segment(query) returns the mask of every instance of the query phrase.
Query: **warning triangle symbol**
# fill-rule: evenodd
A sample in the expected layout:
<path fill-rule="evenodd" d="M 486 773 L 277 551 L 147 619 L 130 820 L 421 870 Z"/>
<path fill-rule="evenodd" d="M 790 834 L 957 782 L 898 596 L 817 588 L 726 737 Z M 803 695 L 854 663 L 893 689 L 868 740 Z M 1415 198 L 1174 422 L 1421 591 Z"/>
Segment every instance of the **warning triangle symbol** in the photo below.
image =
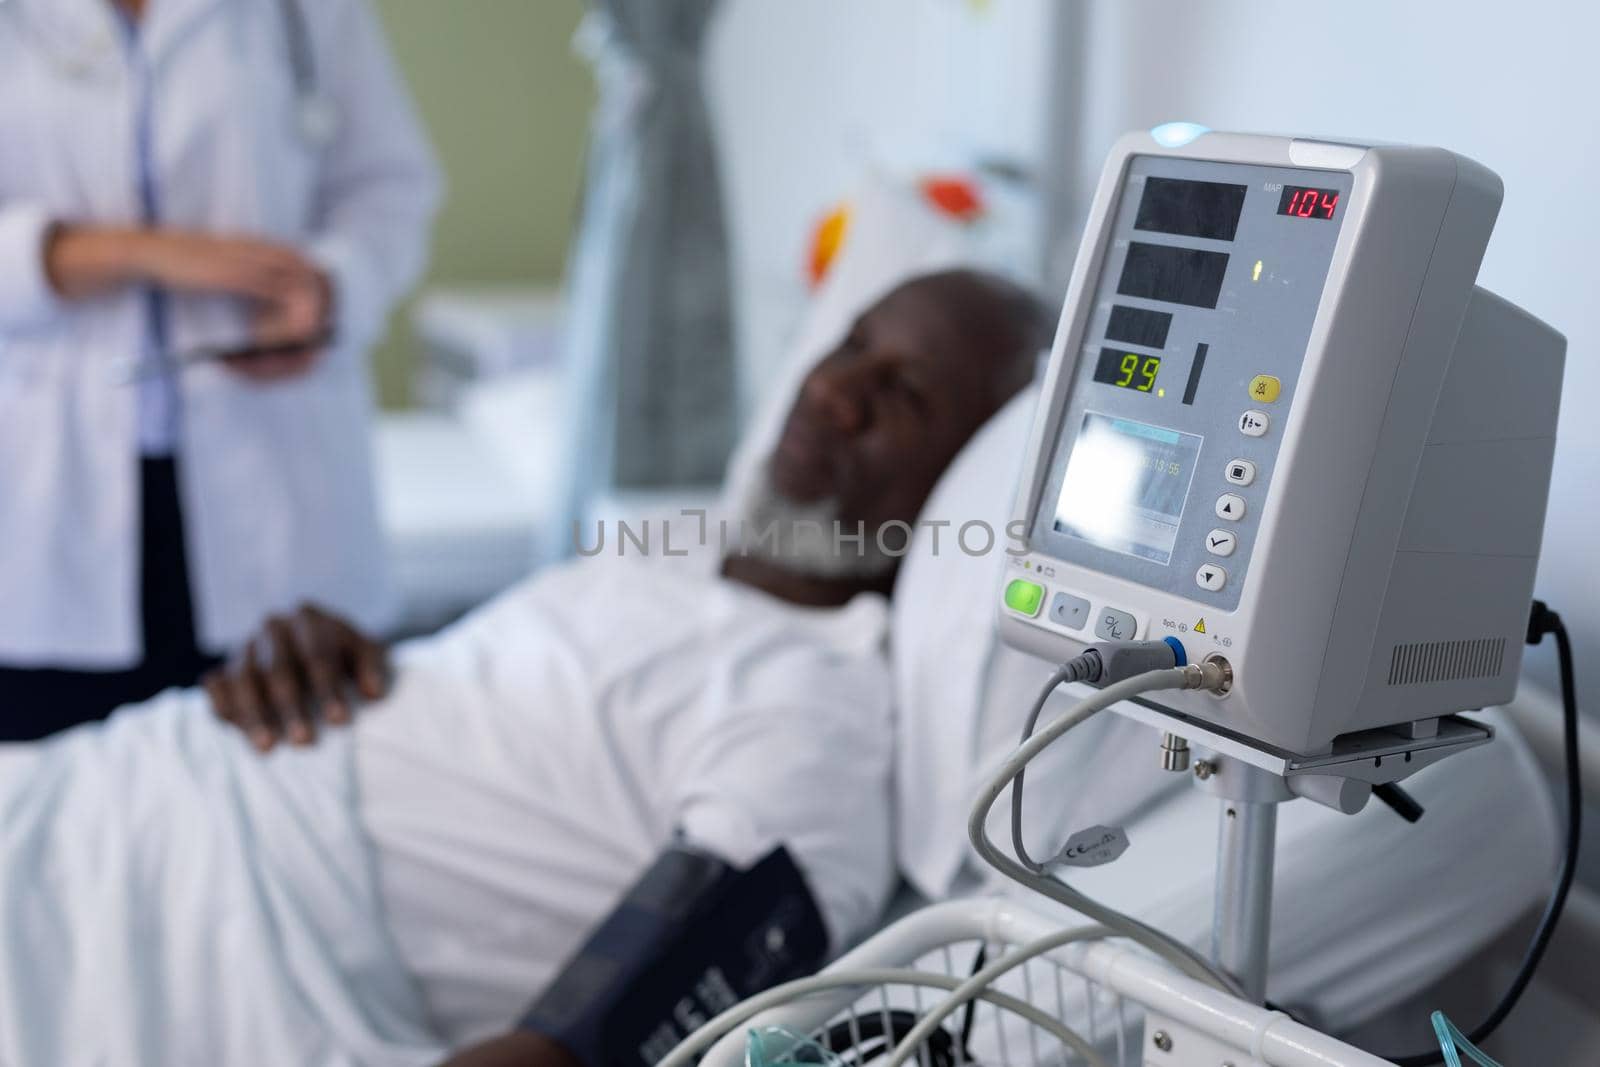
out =
<path fill-rule="evenodd" d="M 1205 622 L 1203 618 L 1197 622 L 1193 628 L 1194 632 L 1203 634 L 1207 632 Z"/>

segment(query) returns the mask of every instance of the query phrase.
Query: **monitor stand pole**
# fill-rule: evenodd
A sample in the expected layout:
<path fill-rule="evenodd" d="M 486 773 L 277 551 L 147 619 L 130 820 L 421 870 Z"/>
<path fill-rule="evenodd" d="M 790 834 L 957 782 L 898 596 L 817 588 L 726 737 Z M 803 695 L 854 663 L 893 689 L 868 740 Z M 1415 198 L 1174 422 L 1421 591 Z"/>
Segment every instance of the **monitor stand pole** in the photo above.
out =
<path fill-rule="evenodd" d="M 1259 1005 L 1265 1002 L 1278 804 L 1294 798 L 1281 777 L 1238 760 L 1215 755 L 1196 763 L 1196 786 L 1219 797 L 1219 824 L 1214 896 L 1211 953 L 1213 961 L 1240 982 L 1245 997 Z"/>

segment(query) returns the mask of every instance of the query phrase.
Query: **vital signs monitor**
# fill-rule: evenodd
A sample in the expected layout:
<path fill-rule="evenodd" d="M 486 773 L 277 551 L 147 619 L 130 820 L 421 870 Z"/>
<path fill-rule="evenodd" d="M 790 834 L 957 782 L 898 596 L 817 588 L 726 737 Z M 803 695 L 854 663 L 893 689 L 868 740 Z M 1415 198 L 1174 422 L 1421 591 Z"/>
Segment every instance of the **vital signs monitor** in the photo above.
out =
<path fill-rule="evenodd" d="M 1221 656 L 1233 672 L 1228 692 L 1161 693 L 1158 703 L 1178 718 L 1288 754 L 1327 754 L 1339 738 L 1385 727 L 1426 738 L 1450 712 L 1506 702 L 1515 690 L 1546 506 L 1565 346 L 1555 331 L 1474 283 L 1501 200 L 1501 182 L 1485 167 L 1443 149 L 1161 129 L 1125 136 L 1112 152 L 1095 196 L 1057 333 L 1017 507 L 1026 550 L 1010 559 L 999 608 L 1002 636 L 1027 650 L 1062 661 L 1095 641 L 1174 638 L 1193 662 Z"/>

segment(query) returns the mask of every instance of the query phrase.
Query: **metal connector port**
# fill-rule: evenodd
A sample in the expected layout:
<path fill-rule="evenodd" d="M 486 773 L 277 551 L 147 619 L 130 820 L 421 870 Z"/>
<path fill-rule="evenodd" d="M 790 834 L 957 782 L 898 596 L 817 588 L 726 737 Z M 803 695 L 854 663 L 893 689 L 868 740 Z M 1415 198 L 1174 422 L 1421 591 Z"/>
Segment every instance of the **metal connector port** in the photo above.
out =
<path fill-rule="evenodd" d="M 1215 684 L 1209 687 L 1213 693 L 1219 697 L 1225 696 L 1231 691 L 1234 680 L 1234 673 L 1230 662 L 1220 654 L 1213 653 L 1205 657 L 1202 663 L 1206 666 L 1217 669 L 1220 673 L 1220 680 Z"/>

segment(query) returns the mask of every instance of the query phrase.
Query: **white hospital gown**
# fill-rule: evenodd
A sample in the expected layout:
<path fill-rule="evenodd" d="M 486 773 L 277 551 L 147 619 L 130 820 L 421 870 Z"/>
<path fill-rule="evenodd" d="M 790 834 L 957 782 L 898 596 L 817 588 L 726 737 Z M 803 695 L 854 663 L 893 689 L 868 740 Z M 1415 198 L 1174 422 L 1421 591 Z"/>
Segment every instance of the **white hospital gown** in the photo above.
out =
<path fill-rule="evenodd" d="M 436 1063 L 442 1050 L 509 1026 L 654 856 L 678 834 L 741 864 L 784 842 L 805 872 L 836 943 L 854 936 L 877 915 L 891 883 L 888 801 L 891 729 L 881 599 L 865 595 L 839 611 L 800 609 L 711 576 L 697 562 L 608 560 L 564 566 L 531 580 L 437 637 L 401 648 L 395 692 L 309 751 L 282 748 L 263 760 L 192 691 L 173 693 L 42 745 L 0 746 L 0 1067 L 266 1062 L 358 1067 Z"/>
<path fill-rule="evenodd" d="M 595 560 L 548 572 L 440 637 L 407 649 L 394 698 L 361 719 L 356 728 L 362 819 L 378 850 L 383 898 L 393 932 L 442 1032 L 457 1042 L 491 1032 L 513 1020 L 650 860 L 681 830 L 690 842 L 744 865 L 784 841 L 806 873 L 836 944 L 860 934 L 879 914 L 891 884 L 888 778 L 891 747 L 887 669 L 882 660 L 884 601 L 863 595 L 842 610 L 800 609 L 735 583 L 708 580 L 695 562 Z"/>

